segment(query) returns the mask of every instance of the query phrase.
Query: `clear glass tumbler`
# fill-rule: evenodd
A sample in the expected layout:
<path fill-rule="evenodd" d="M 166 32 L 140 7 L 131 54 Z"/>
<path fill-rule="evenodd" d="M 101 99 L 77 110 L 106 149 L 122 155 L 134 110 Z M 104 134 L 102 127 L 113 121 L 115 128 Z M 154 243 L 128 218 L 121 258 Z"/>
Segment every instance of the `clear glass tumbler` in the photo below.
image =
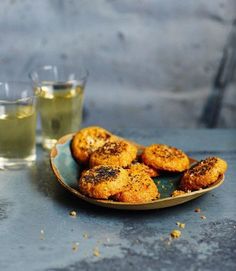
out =
<path fill-rule="evenodd" d="M 0 168 L 17 168 L 26 165 L 30 165 L 36 159 L 35 142 L 36 116 L 35 99 L 30 82 L 0 82 Z"/>
<path fill-rule="evenodd" d="M 37 97 L 37 108 L 40 114 L 41 122 L 42 140 L 42 144 L 45 149 L 51 149 L 55 144 L 59 138 L 66 134 L 74 132 L 78 130 L 81 124 L 82 118 L 82 113 L 84 90 L 88 74 L 85 70 L 77 72 L 71 71 L 62 67 L 49 65 L 41 67 L 29 74 L 34 86 L 34 91 Z"/>

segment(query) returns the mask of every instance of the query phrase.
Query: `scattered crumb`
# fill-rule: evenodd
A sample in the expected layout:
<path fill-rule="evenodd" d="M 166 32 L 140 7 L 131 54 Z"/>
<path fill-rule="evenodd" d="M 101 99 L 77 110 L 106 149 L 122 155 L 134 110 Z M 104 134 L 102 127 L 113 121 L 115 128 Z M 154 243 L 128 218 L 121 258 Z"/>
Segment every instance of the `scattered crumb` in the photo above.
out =
<path fill-rule="evenodd" d="M 181 195 L 186 194 L 186 192 L 181 190 L 174 190 L 171 195 L 172 197 L 176 197 Z"/>
<path fill-rule="evenodd" d="M 76 217 L 77 215 L 76 211 L 73 210 L 69 212 L 69 215 L 73 217 Z"/>
<path fill-rule="evenodd" d="M 93 253 L 94 256 L 99 257 L 100 256 L 100 252 L 98 248 L 96 248 L 98 247 L 94 248 Z"/>
<path fill-rule="evenodd" d="M 206 216 L 203 215 L 199 218 L 203 219 L 206 219 Z"/>
<path fill-rule="evenodd" d="M 79 242 L 75 242 L 77 243 L 73 243 L 72 248 L 73 251 L 77 251 L 79 247 Z"/>
<path fill-rule="evenodd" d="M 87 233 L 83 233 L 83 237 L 84 239 L 88 239 L 88 234 Z"/>
<path fill-rule="evenodd" d="M 180 228 L 184 229 L 185 227 L 185 223 L 176 222 L 176 225 Z"/>
<path fill-rule="evenodd" d="M 42 230 L 44 229 L 40 230 L 40 239 L 43 240 L 45 239 L 44 230 Z"/>
<path fill-rule="evenodd" d="M 170 236 L 169 238 L 165 240 L 165 244 L 169 246 L 170 245 L 171 245 L 172 238 Z"/>
<path fill-rule="evenodd" d="M 201 209 L 199 208 L 197 208 L 193 211 L 199 213 L 201 212 Z"/>
<path fill-rule="evenodd" d="M 176 229 L 172 231 L 171 234 L 170 234 L 172 238 L 179 238 L 181 235 L 181 231 L 180 230 L 176 230 Z"/>

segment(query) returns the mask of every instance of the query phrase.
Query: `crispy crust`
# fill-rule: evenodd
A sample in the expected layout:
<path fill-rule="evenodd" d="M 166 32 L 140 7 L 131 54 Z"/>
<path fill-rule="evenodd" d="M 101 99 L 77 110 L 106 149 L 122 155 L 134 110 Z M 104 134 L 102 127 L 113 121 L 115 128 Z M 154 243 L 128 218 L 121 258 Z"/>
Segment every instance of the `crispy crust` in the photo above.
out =
<path fill-rule="evenodd" d="M 159 195 L 157 187 L 154 182 L 148 174 L 144 172 L 140 172 L 136 170 L 130 169 L 128 169 L 130 181 L 128 185 L 126 187 L 122 192 L 116 194 L 114 197 L 115 200 L 122 202 L 137 203 L 148 202 L 153 200 L 159 198 L 160 194 Z"/>
<path fill-rule="evenodd" d="M 143 162 L 147 165 L 152 167 L 158 170 L 161 170 L 177 172 L 182 172 L 187 169 L 188 169 L 190 165 L 188 157 L 182 150 L 177 149 L 177 148 L 162 144 L 154 144 L 145 148 L 143 152 L 141 157 Z"/>
<path fill-rule="evenodd" d="M 158 171 L 153 168 L 150 167 L 142 163 L 136 162 L 134 163 L 132 163 L 128 168 L 130 173 L 132 170 L 132 172 L 141 173 L 143 172 L 147 174 L 151 177 L 155 177 L 159 176 L 159 175 Z"/>
<path fill-rule="evenodd" d="M 227 168 L 227 162 L 222 159 L 215 157 L 210 157 L 203 160 L 201 161 L 196 164 L 190 169 L 185 172 L 181 180 L 180 185 L 180 189 L 185 191 L 192 190 L 197 190 L 203 188 L 205 188 L 217 181 L 220 175 L 224 174 Z"/>
<path fill-rule="evenodd" d="M 188 192 L 186 192 L 182 190 L 174 190 L 171 195 L 173 197 L 181 196 L 187 193 Z"/>
<path fill-rule="evenodd" d="M 115 194 L 120 192 L 124 190 L 124 187 L 126 187 L 129 181 L 128 172 L 124 169 L 120 167 L 104 166 L 98 166 L 83 172 L 79 182 L 79 189 L 83 194 L 93 198 L 100 199 L 107 199 Z"/>
<path fill-rule="evenodd" d="M 88 127 L 81 130 L 76 133 L 72 140 L 71 149 L 73 155 L 76 160 L 80 163 L 86 164 L 89 160 L 91 154 L 100 147 L 102 146 L 107 142 L 116 138 L 111 133 L 104 129 L 96 126 L 90 126 L 92 127 Z"/>
<path fill-rule="evenodd" d="M 136 159 L 137 153 L 137 147 L 130 143 L 126 141 L 121 140 L 117 140 L 112 142 L 108 142 L 94 152 L 92 154 L 90 158 L 90 167 L 93 167 L 99 165 L 108 165 L 126 167 L 132 163 L 132 161 Z"/>

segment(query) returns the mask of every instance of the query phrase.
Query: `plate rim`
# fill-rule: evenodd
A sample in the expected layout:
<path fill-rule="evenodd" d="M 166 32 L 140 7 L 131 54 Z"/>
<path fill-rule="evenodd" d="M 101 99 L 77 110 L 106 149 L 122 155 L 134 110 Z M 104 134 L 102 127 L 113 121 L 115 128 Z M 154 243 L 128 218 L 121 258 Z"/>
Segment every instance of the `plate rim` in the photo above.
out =
<path fill-rule="evenodd" d="M 188 192 L 185 194 L 174 197 L 168 197 L 151 201 L 150 201 L 143 203 L 134 203 L 118 202 L 110 200 L 95 199 L 86 196 L 81 193 L 76 189 L 72 187 L 63 181 L 61 176 L 57 168 L 53 162 L 53 158 L 54 160 L 58 154 L 57 147 L 58 145 L 62 145 L 66 143 L 67 141 L 72 139 L 72 138 L 75 133 L 71 133 L 66 135 L 65 135 L 59 139 L 50 152 L 50 165 L 54 174 L 55 175 L 58 182 L 67 190 L 81 199 L 94 204 L 106 207 L 113 207 L 110 205 L 113 205 L 115 209 L 117 206 L 123 207 L 143 207 L 152 206 L 158 203 L 162 203 L 166 201 L 170 203 L 171 200 L 183 198 L 182 199 L 191 197 L 189 201 L 206 193 L 209 192 L 223 184 L 225 178 L 224 174 L 220 175 L 217 181 L 209 187 L 195 191 L 191 192 Z M 138 145 L 136 142 L 136 145 L 141 147 L 142 148 L 145 146 Z M 154 208 L 158 210 L 158 207 Z M 175 204 L 175 206 L 177 205 L 179 204 Z M 110 206 L 105 206 L 108 205 Z"/>

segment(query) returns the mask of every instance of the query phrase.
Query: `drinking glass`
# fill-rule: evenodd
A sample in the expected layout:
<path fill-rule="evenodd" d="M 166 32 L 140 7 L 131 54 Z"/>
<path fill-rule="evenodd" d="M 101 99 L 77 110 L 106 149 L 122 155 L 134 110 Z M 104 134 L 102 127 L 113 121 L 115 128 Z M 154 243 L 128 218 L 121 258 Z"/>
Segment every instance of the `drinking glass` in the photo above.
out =
<path fill-rule="evenodd" d="M 35 104 L 35 98 L 33 94 L 31 84 L 26 82 L 0 82 L 0 168 L 17 168 L 26 165 L 30 165 L 36 159 L 35 144 L 36 113 Z"/>
<path fill-rule="evenodd" d="M 42 146 L 46 149 L 51 149 L 55 144 L 59 138 L 66 134 L 75 132 L 80 128 L 82 117 L 82 113 L 84 90 L 88 74 L 85 70 L 76 72 L 58 66 L 48 65 L 39 68 L 36 70 L 30 73 L 30 77 L 33 83 L 34 89 L 37 99 L 37 108 L 39 112 L 41 120 Z"/>

